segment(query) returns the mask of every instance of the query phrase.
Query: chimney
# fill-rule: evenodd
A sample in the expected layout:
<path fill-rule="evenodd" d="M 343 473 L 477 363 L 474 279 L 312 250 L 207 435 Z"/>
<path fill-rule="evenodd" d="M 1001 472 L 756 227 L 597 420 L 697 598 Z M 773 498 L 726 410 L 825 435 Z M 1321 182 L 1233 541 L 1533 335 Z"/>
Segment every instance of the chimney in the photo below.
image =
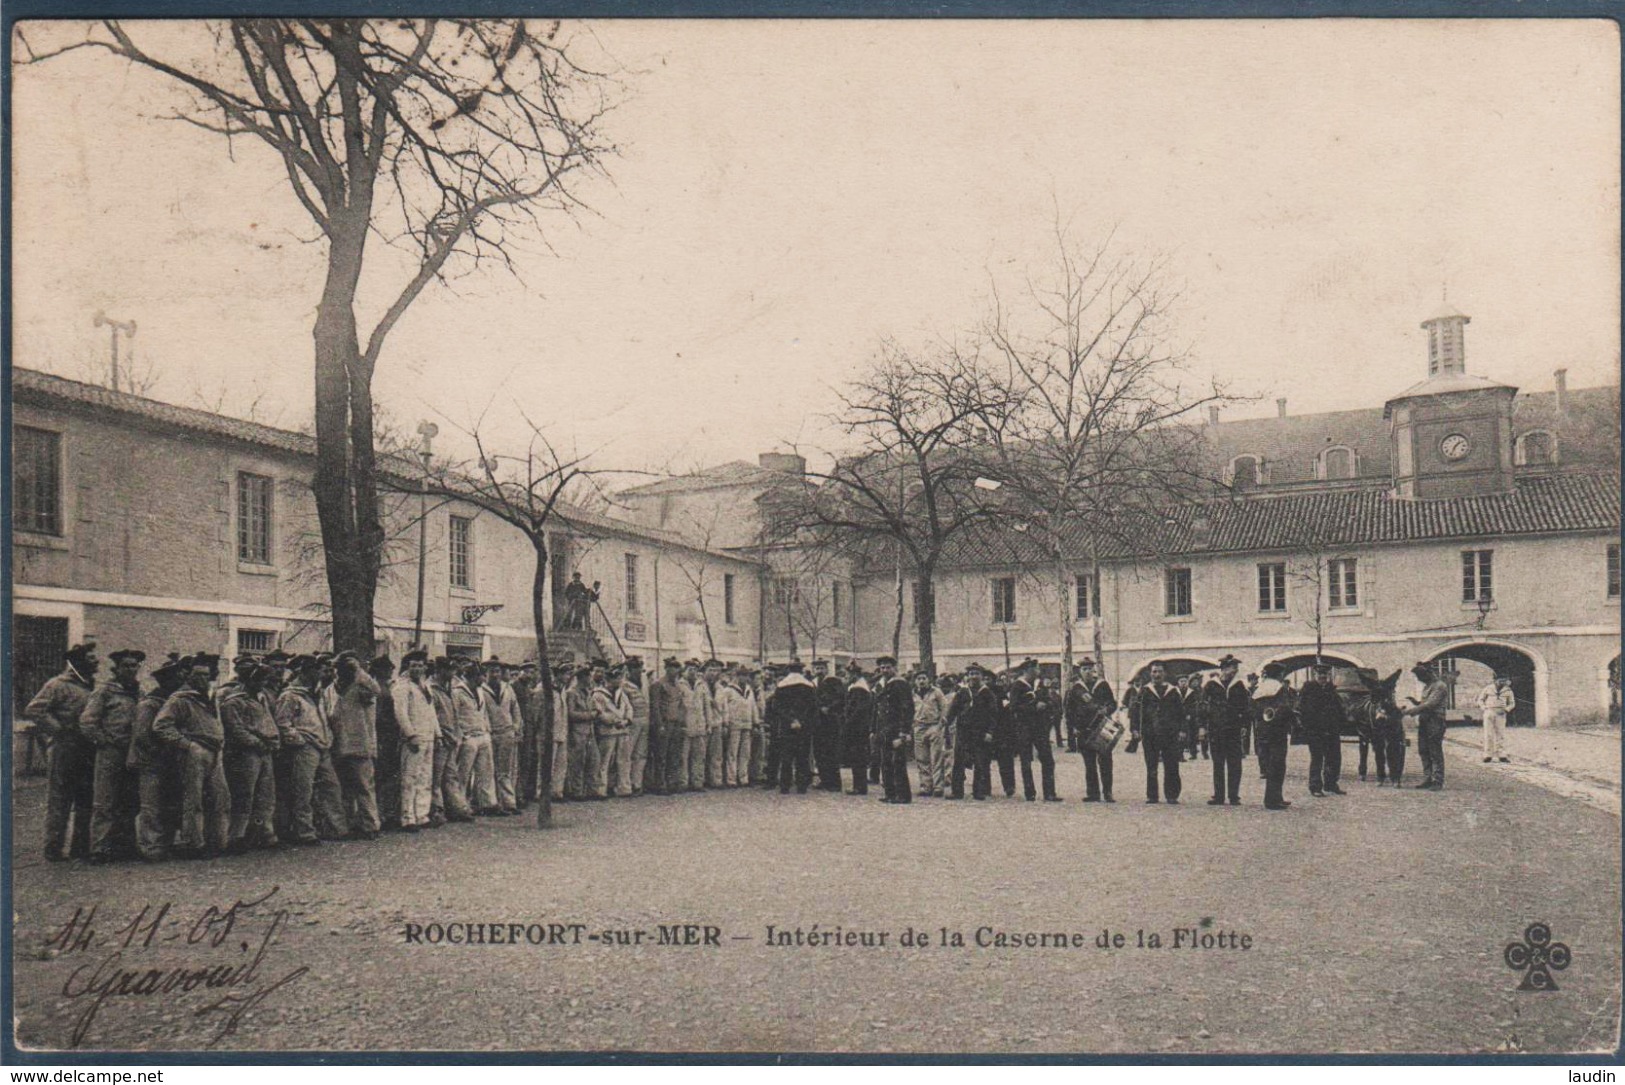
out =
<path fill-rule="evenodd" d="M 800 455 L 768 452 L 759 454 L 758 459 L 759 466 L 764 469 L 799 476 L 805 474 L 806 466 L 805 458 Z"/>
<path fill-rule="evenodd" d="M 1287 400 L 1284 396 L 1276 400 L 1278 411 L 1278 417 L 1283 418 L 1287 417 Z"/>
<path fill-rule="evenodd" d="M 1210 405 L 1208 408 L 1208 423 L 1211 425 L 1217 425 L 1219 422 L 1219 406 Z"/>
<path fill-rule="evenodd" d="M 1565 409 L 1567 392 L 1566 379 L 1567 372 L 1566 368 L 1559 368 L 1554 371 L 1554 405 L 1557 413 L 1562 414 Z"/>

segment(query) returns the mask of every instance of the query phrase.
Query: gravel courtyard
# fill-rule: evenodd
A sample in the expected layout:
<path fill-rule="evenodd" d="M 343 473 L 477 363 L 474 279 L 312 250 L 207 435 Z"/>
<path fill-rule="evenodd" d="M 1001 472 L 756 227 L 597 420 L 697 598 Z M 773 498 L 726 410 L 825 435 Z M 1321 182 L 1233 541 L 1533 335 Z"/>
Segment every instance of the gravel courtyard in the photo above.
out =
<path fill-rule="evenodd" d="M 1468 749 L 1451 747 L 1449 789 L 1438 795 L 1347 781 L 1348 798 L 1311 799 L 1304 791 L 1305 751 L 1293 749 L 1287 813 L 1265 813 L 1251 760 L 1241 808 L 1207 808 L 1207 763 L 1187 765 L 1184 805 L 1145 807 L 1139 759 L 1118 756 L 1117 805 L 1083 805 L 1081 760 L 1061 756 L 1061 804 L 922 800 L 905 809 L 832 793 L 784 797 L 755 790 L 559 806 L 556 829 L 541 834 L 529 817 L 483 821 L 423 834 L 203 862 L 95 867 L 39 859 L 43 784 L 29 779 L 14 789 L 17 1041 L 23 1048 L 429 1050 L 916 1053 L 1571 1052 L 1613 1048 L 1619 1019 L 1620 821 L 1602 810 L 1479 764 Z M 1573 952 L 1552 993 L 1521 992 L 1503 949 L 1539 921 Z M 898 944 L 909 927 L 930 937 L 927 946 Z M 1187 947 L 1183 928 L 1215 948 Z"/>

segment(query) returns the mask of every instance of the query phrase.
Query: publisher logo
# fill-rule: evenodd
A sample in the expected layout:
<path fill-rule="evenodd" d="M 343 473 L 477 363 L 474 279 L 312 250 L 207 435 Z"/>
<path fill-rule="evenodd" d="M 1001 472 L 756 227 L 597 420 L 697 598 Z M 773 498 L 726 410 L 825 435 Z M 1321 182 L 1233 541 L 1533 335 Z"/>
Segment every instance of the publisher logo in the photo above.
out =
<path fill-rule="evenodd" d="M 1554 991 L 1559 990 L 1552 974 L 1567 968 L 1573 958 L 1567 944 L 1552 941 L 1551 927 L 1543 923 L 1533 923 L 1525 930 L 1523 941 L 1510 943 L 1505 947 L 1504 958 L 1508 967 L 1524 973 L 1522 982 L 1517 989 L 1521 991 Z"/>

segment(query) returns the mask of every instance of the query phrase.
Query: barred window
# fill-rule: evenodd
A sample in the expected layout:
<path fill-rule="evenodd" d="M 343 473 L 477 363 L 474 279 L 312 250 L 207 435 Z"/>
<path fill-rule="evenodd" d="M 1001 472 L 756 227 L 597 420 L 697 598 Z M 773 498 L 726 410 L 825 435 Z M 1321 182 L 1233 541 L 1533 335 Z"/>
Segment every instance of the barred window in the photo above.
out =
<path fill-rule="evenodd" d="M 1002 577 L 991 580 L 992 598 L 992 620 L 994 624 L 1012 624 L 1016 622 L 1016 581 L 1014 577 Z"/>
<path fill-rule="evenodd" d="M 832 628 L 837 629 L 844 628 L 843 592 L 841 582 L 837 580 L 831 582 L 832 624 Z"/>
<path fill-rule="evenodd" d="M 1258 612 L 1263 613 L 1283 613 L 1287 610 L 1286 589 L 1286 567 L 1284 563 L 1262 563 L 1257 566 L 1258 582 Z"/>
<path fill-rule="evenodd" d="M 724 622 L 728 625 L 734 625 L 736 621 L 735 612 L 735 574 L 730 573 L 724 574 L 723 583 Z"/>
<path fill-rule="evenodd" d="M 1192 570 L 1186 566 L 1165 569 L 1165 615 L 1169 617 L 1187 617 L 1192 615 Z"/>
<path fill-rule="evenodd" d="M 237 654 L 263 654 L 276 649 L 277 633 L 273 631 L 248 629 L 239 629 L 237 636 Z"/>
<path fill-rule="evenodd" d="M 1461 552 L 1462 566 L 1462 600 L 1466 603 L 1489 603 L 1493 601 L 1493 550 L 1470 550 Z"/>
<path fill-rule="evenodd" d="M 238 561 L 264 565 L 271 565 L 271 529 L 273 480 L 265 476 L 240 471 L 238 475 Z"/>
<path fill-rule="evenodd" d="M 1609 598 L 1618 598 L 1621 594 L 1620 545 L 1616 543 L 1607 545 L 1607 572 L 1606 576 L 1607 594 Z"/>
<path fill-rule="evenodd" d="M 472 535 L 472 518 L 453 515 L 449 517 L 449 566 L 451 587 L 472 589 L 473 540 Z"/>
<path fill-rule="evenodd" d="M 628 612 L 636 613 L 640 611 L 639 600 L 638 565 L 638 554 L 628 553 L 624 555 L 625 561 L 625 592 L 626 608 Z"/>
<path fill-rule="evenodd" d="M 15 525 L 19 530 L 50 535 L 60 535 L 62 531 L 62 515 L 61 434 L 23 426 L 14 428 L 14 481 L 13 490 Z"/>
<path fill-rule="evenodd" d="M 1359 606 L 1357 558 L 1332 559 L 1328 563 L 1328 585 L 1329 605 L 1333 608 L 1355 608 Z"/>

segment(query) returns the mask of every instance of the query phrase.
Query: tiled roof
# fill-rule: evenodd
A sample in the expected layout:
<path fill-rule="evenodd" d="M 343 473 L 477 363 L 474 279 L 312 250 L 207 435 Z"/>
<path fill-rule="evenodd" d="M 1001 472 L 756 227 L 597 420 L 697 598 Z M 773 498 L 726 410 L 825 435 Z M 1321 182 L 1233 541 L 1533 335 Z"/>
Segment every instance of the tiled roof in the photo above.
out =
<path fill-rule="evenodd" d="M 1101 539 L 1101 557 L 1112 559 L 1185 554 L 1314 549 L 1564 532 L 1618 531 L 1620 527 L 1620 475 L 1609 471 L 1577 471 L 1519 479 L 1510 494 L 1422 501 L 1396 498 L 1386 488 L 1305 492 L 1186 505 L 1160 514 L 1137 516 L 1138 524 L 1120 524 L 1111 539 Z M 965 537 L 953 547 L 947 564 L 1007 566 L 1045 558 L 1036 540 L 1009 529 Z M 1087 536 L 1081 531 L 1068 550 L 1075 555 L 1087 552 Z"/>
<path fill-rule="evenodd" d="M 1358 453 L 1358 478 L 1388 479 L 1392 471 L 1390 428 L 1382 408 L 1369 409 L 1227 421 L 1203 427 L 1203 436 L 1216 471 L 1240 455 L 1258 455 L 1266 462 L 1270 484 L 1314 480 L 1317 457 L 1328 448 L 1345 445 Z M 1515 436 L 1536 429 L 1550 429 L 1558 434 L 1561 463 L 1611 465 L 1618 462 L 1619 389 L 1612 385 L 1568 390 L 1562 417 L 1556 413 L 1554 392 L 1521 392 L 1514 401 L 1513 424 Z"/>
<path fill-rule="evenodd" d="M 183 407 L 41 372 L 14 366 L 11 371 L 13 396 L 21 402 L 37 402 L 42 399 L 66 400 L 95 408 L 137 416 L 169 428 L 215 436 L 307 455 L 314 455 L 316 444 L 312 436 L 191 408 Z"/>
<path fill-rule="evenodd" d="M 317 446 L 313 436 L 155 400 L 20 367 L 12 367 L 13 396 L 20 402 L 44 403 L 62 401 L 150 421 L 166 429 L 208 435 L 313 457 Z M 615 534 L 713 554 L 736 561 L 749 560 L 720 551 L 707 551 L 676 533 L 623 520 L 577 505 L 560 503 L 556 511 L 564 521 L 588 533 Z M 410 474 L 415 466 L 406 463 L 403 473 Z"/>
<path fill-rule="evenodd" d="M 657 495 L 687 492 L 741 485 L 769 485 L 782 482 L 791 477 L 783 472 L 764 468 L 746 461 L 731 461 L 723 464 L 686 475 L 665 479 L 628 488 L 620 493 L 629 496 Z"/>

